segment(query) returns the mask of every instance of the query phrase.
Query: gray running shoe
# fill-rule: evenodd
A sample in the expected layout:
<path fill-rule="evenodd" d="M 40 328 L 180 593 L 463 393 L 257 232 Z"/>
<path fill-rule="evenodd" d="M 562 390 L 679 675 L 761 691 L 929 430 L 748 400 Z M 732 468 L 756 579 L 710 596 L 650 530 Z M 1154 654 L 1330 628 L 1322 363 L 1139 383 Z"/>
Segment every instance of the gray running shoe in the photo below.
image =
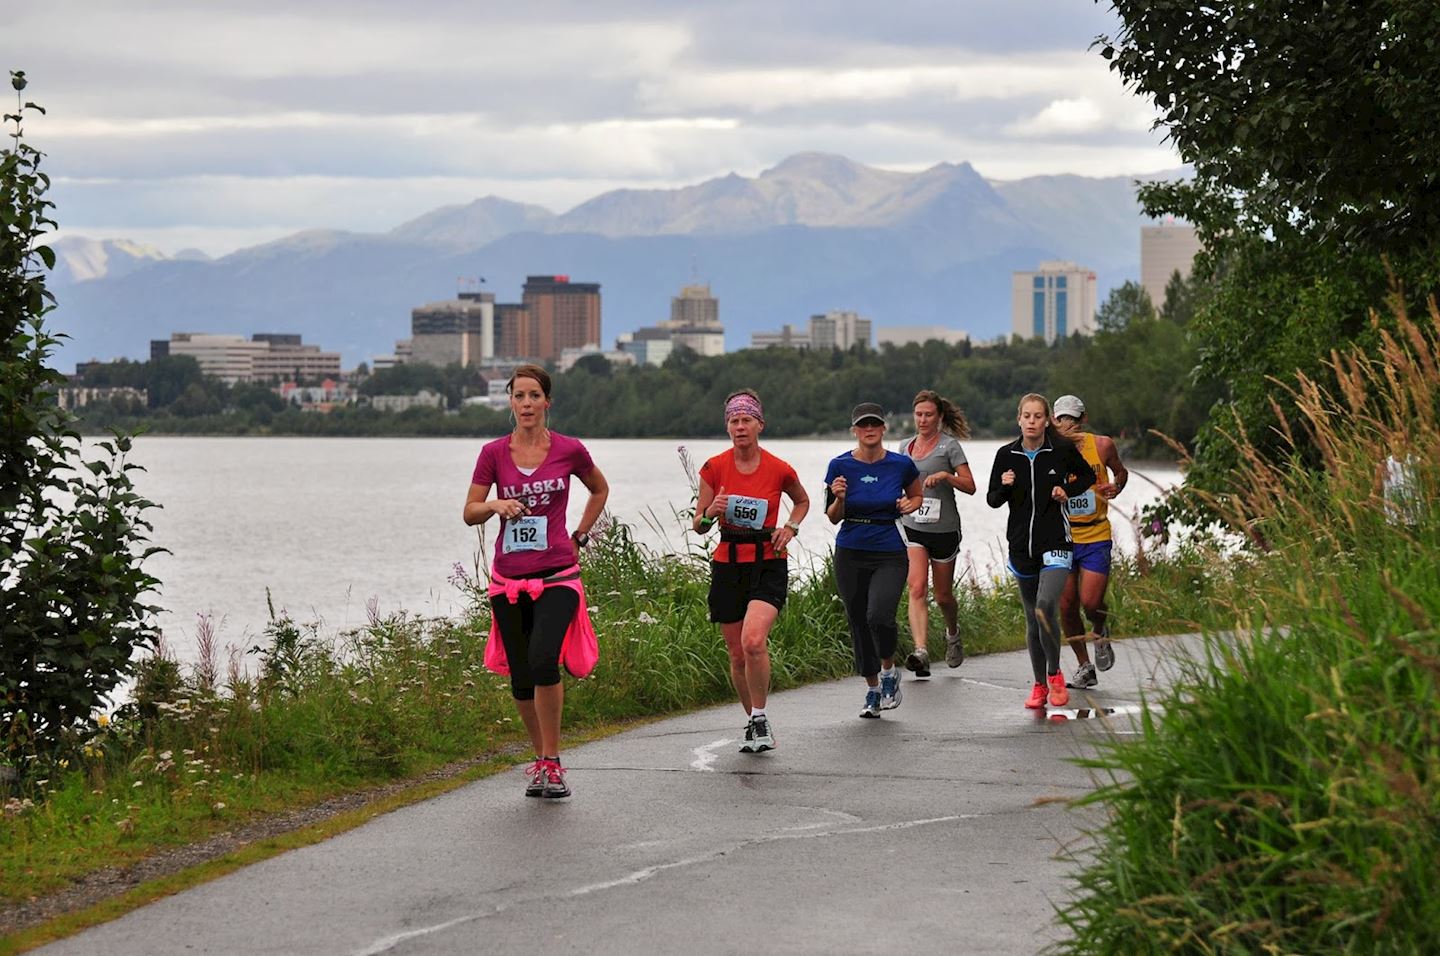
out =
<path fill-rule="evenodd" d="M 571 796 L 572 792 L 565 780 L 565 771 L 558 761 L 545 761 L 544 772 L 544 782 L 542 796 L 546 798 L 565 798 Z"/>
<path fill-rule="evenodd" d="M 1104 634 L 1097 634 L 1094 652 L 1095 661 L 1100 671 L 1109 671 L 1115 664 L 1115 654 L 1111 642 L 1108 637 L 1108 628 Z"/>
<path fill-rule="evenodd" d="M 879 718 L 881 715 L 881 695 L 878 688 L 872 688 L 867 691 L 864 706 L 859 715 L 862 718 Z"/>
<path fill-rule="evenodd" d="M 753 747 L 752 752 L 759 753 L 775 749 L 776 743 L 766 715 L 752 718 L 751 724 L 754 734 Z"/>
<path fill-rule="evenodd" d="M 962 664 L 965 658 L 962 638 L 957 634 L 946 634 L 946 641 L 947 646 L 946 655 L 946 662 L 949 667 L 956 668 Z"/>
<path fill-rule="evenodd" d="M 931 676 L 929 655 L 927 648 L 919 647 L 910 653 L 906 658 L 905 666 L 914 673 L 917 678 L 927 678 Z"/>
<path fill-rule="evenodd" d="M 1075 670 L 1067 683 L 1068 687 L 1075 689 L 1087 689 L 1096 687 L 1098 683 L 1094 664 L 1087 662 Z"/>
<path fill-rule="evenodd" d="M 752 718 L 746 725 L 744 736 L 744 740 L 739 749 L 739 753 L 752 753 L 756 752 L 754 743 L 755 739 L 755 724 Z"/>
<path fill-rule="evenodd" d="M 887 676 L 882 673 L 880 687 L 881 702 L 880 706 L 882 710 L 896 709 L 900 705 L 903 697 L 899 672 L 892 670 L 891 675 Z"/>

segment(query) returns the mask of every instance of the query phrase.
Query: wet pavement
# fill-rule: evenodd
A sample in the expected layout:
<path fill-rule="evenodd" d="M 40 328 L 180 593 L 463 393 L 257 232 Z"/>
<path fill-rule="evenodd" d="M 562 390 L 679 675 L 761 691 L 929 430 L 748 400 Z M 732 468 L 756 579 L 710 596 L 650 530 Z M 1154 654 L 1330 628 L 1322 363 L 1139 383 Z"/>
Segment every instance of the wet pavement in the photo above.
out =
<path fill-rule="evenodd" d="M 1167 659 L 1199 643 L 1192 637 L 1116 641 L 1117 663 L 1094 690 L 1074 691 L 1066 708 L 1035 712 L 1022 708 L 1030 686 L 1028 658 L 1021 651 L 969 659 L 957 670 L 939 664 L 926 682 L 905 675 L 903 704 L 878 720 L 859 720 L 864 684 L 856 677 L 774 695 L 768 707 L 779 748 L 762 756 L 737 753 L 745 720 L 735 704 L 647 725 L 564 754 L 574 796 L 566 800 L 527 799 L 516 769 L 393 813 L 320 844 L 282 854 L 41 950 L 48 954 L 282 953 L 405 954 L 518 953 L 890 953 L 919 946 L 955 953 L 1035 953 L 1060 936 L 1053 908 L 1070 890 L 1061 854 L 1082 842 L 1087 818 L 1065 804 L 1094 786 L 1088 772 L 1071 762 L 1108 733 L 1130 734 L 1142 699 L 1164 683 Z"/>

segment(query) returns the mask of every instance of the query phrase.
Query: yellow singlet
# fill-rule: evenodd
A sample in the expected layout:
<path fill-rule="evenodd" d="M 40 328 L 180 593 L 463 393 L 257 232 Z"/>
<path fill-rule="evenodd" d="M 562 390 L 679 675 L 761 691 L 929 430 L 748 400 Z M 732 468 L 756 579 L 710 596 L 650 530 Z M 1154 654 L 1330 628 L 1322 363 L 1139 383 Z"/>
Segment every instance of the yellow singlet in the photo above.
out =
<path fill-rule="evenodd" d="M 1108 470 L 1100 459 L 1094 435 L 1090 433 L 1082 433 L 1074 442 L 1084 459 L 1093 466 L 1097 482 L 1080 495 L 1070 498 L 1067 503 L 1067 509 L 1073 542 L 1086 544 L 1109 541 L 1112 537 L 1111 525 L 1108 519 L 1108 501 L 1097 493 L 1096 486 L 1110 481 Z"/>

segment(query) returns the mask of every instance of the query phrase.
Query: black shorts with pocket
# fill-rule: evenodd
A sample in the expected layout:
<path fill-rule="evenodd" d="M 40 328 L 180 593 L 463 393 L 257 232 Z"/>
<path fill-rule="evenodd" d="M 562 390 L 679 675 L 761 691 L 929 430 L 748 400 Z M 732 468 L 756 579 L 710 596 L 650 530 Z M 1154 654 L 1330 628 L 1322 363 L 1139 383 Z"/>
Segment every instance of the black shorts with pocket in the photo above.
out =
<path fill-rule="evenodd" d="M 724 624 L 743 621 L 749 602 L 758 600 L 773 605 L 777 610 L 784 609 L 788 587 L 788 561 L 783 558 L 773 558 L 755 562 L 711 562 L 711 583 L 708 598 L 710 622 Z"/>

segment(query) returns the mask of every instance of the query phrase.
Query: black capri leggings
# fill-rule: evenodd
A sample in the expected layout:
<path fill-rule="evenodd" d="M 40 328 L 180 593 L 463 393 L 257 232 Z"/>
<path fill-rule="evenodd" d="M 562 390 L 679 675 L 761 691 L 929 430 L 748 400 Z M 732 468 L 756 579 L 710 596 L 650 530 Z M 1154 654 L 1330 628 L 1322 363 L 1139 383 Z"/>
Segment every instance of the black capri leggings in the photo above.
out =
<path fill-rule="evenodd" d="M 834 554 L 834 569 L 838 592 L 845 608 L 853 643 L 855 669 L 860 676 L 871 677 L 880 674 L 883 659 L 893 659 L 898 641 L 897 609 L 908 571 L 907 551 L 881 552 L 837 547 Z"/>
<path fill-rule="evenodd" d="M 580 596 L 568 587 L 548 587 L 533 601 L 527 593 L 521 592 L 513 605 L 503 595 L 491 596 L 492 614 L 499 629 L 509 664 L 512 696 L 518 701 L 534 699 L 536 686 L 551 686 L 560 683 L 559 656 L 564 637 L 578 609 Z"/>

